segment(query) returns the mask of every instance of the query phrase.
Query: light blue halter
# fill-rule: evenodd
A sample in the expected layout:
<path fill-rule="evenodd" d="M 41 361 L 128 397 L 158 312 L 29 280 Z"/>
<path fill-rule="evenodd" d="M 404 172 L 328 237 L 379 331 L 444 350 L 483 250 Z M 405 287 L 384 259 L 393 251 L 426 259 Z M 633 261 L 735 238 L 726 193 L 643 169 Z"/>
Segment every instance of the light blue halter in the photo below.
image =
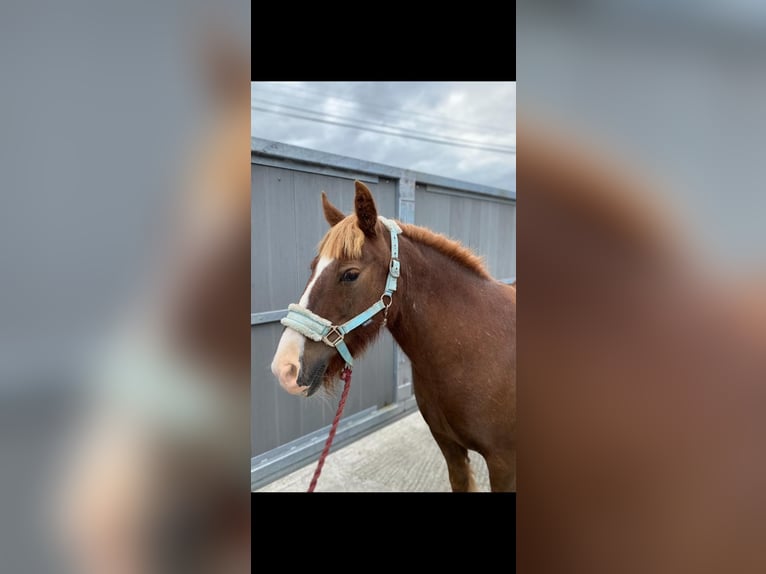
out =
<path fill-rule="evenodd" d="M 398 235 L 402 231 L 395 221 L 379 216 L 380 221 L 389 229 L 391 238 L 391 258 L 385 290 L 380 299 L 367 309 L 340 326 L 335 326 L 329 321 L 296 304 L 290 304 L 288 308 L 288 315 L 280 320 L 283 325 L 290 328 L 315 341 L 321 341 L 338 351 L 349 367 L 353 366 L 353 359 L 344 340 L 346 334 L 368 321 L 380 311 L 385 311 L 386 316 L 392 301 L 393 294 L 397 288 L 397 280 L 400 275 L 400 266 L 398 248 Z"/>

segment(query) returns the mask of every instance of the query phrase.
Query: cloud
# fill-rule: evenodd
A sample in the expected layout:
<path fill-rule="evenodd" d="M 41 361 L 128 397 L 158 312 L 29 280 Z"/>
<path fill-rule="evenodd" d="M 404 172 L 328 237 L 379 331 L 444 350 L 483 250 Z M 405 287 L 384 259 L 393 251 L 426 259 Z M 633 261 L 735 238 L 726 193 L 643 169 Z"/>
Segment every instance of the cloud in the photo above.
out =
<path fill-rule="evenodd" d="M 515 189 L 515 139 L 516 83 L 512 82 L 373 82 L 262 83 L 251 84 L 251 132 L 254 136 L 374 162 L 507 189 Z"/>

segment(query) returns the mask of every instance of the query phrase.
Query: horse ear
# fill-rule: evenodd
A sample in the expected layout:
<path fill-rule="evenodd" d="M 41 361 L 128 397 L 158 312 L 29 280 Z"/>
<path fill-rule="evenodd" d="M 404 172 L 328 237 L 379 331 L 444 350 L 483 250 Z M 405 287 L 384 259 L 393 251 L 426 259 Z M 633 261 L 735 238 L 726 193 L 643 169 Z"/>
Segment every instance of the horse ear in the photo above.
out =
<path fill-rule="evenodd" d="M 376 233 L 376 228 L 378 220 L 376 206 L 370 190 L 361 182 L 357 180 L 355 183 L 355 210 L 360 228 L 367 237 L 374 237 Z"/>
<path fill-rule="evenodd" d="M 330 202 L 327 197 L 326 193 L 322 190 L 322 202 L 325 219 L 329 223 L 331 227 L 335 225 L 345 218 L 344 214 L 334 206 Z"/>

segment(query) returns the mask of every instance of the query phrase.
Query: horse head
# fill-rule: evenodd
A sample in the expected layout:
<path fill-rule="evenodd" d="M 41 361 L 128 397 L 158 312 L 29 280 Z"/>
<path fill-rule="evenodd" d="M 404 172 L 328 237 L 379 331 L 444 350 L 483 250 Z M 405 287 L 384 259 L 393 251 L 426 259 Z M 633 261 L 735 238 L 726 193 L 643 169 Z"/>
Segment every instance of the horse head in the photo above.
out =
<path fill-rule="evenodd" d="M 329 387 L 350 357 L 359 355 L 378 335 L 394 298 L 389 288 L 391 284 L 392 254 L 391 245 L 387 239 L 390 229 L 392 238 L 397 228 L 395 223 L 378 217 L 376 205 L 370 191 L 363 183 L 355 181 L 355 212 L 347 216 L 331 204 L 323 191 L 322 196 L 323 211 L 330 228 L 318 246 L 318 254 L 311 263 L 311 275 L 297 306 L 291 305 L 291 311 L 283 322 L 286 326 L 271 365 L 272 371 L 284 389 L 293 394 L 311 395 L 322 385 Z"/>

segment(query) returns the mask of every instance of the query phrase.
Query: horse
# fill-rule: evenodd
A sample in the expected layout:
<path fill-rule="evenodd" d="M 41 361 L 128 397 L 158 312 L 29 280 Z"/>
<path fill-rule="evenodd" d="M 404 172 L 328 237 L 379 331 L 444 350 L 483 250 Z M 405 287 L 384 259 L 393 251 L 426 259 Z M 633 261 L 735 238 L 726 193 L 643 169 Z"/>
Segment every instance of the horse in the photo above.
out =
<path fill-rule="evenodd" d="M 321 198 L 324 216 L 330 228 L 319 244 L 318 254 L 311 263 L 311 275 L 297 305 L 291 305 L 271 367 L 281 386 L 292 395 L 311 396 L 322 386 L 331 390 L 339 372 L 374 341 L 384 325 L 411 361 L 414 393 L 418 407 L 445 459 L 452 492 L 477 490 L 467 453 L 469 449 L 480 453 L 486 461 L 492 491 L 511 491 L 515 489 L 516 449 L 516 288 L 493 279 L 481 258 L 459 243 L 425 228 L 380 217 L 370 190 L 360 181 L 355 181 L 355 212 L 347 216 L 330 203 L 323 191 Z"/>
<path fill-rule="evenodd" d="M 766 568 L 762 529 L 766 512 L 766 454 L 764 450 L 766 390 L 766 284 L 716 270 L 679 223 L 680 217 L 645 171 L 588 141 L 581 132 L 569 134 L 560 126 L 519 118 L 518 186 L 526 191 L 523 217 L 519 219 L 518 264 L 525 276 L 524 343 L 519 357 L 523 419 L 518 455 L 522 489 L 517 516 L 520 570 L 542 572 L 720 572 L 763 572 Z"/>

